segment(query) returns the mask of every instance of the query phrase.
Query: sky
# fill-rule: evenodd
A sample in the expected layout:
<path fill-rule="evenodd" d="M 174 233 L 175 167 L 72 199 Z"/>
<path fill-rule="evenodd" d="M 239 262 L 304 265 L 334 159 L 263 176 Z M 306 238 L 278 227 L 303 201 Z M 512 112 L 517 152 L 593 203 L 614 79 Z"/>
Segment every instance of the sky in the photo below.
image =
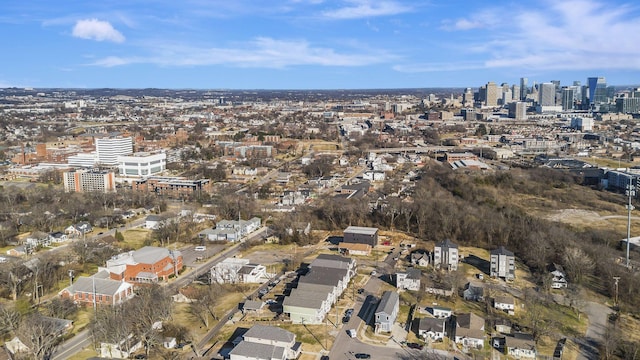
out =
<path fill-rule="evenodd" d="M 575 79 L 585 85 L 587 77 L 604 76 L 610 85 L 640 84 L 640 3 L 634 0 L 549 0 L 527 1 L 427 0 L 172 0 L 1 0 L 0 5 L 0 33 L 2 37 L 0 57 L 0 87 L 125 88 L 264 89 L 361 89 L 451 87 L 478 87 L 490 81 L 513 84 L 526 76 L 530 83 L 560 80 L 562 85 L 571 85 Z"/>

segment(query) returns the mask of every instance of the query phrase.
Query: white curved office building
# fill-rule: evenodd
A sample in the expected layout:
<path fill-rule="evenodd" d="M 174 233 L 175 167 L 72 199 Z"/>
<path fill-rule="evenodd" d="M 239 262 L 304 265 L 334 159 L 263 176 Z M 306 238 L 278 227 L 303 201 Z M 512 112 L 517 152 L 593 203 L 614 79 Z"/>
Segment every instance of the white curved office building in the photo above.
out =
<path fill-rule="evenodd" d="M 123 177 L 143 177 L 158 174 L 162 172 L 166 169 L 166 154 L 164 153 L 151 154 L 147 153 L 141 153 L 130 156 L 118 156 L 117 160 L 119 171 L 119 175 Z"/>

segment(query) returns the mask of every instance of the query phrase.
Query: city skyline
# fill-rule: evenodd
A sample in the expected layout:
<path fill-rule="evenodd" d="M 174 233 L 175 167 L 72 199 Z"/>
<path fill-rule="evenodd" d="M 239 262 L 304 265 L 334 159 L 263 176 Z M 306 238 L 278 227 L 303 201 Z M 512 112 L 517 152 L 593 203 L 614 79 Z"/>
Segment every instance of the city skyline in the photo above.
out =
<path fill-rule="evenodd" d="M 490 81 L 518 84 L 521 77 L 529 78 L 529 84 L 560 80 L 562 85 L 570 85 L 575 79 L 584 83 L 588 77 L 605 77 L 610 85 L 633 85 L 639 83 L 640 55 L 632 34 L 640 32 L 640 7 L 630 2 L 618 0 L 612 1 L 576 0 L 557 3 L 550 1 L 521 5 L 506 1 L 485 3 L 459 1 L 439 2 L 395 0 L 280 0 L 265 6 L 250 0 L 228 2 L 189 0 L 181 2 L 155 1 L 150 3 L 138 1 L 80 2 L 75 3 L 39 0 L 23 2 L 11 0 L 0 4 L 0 29 L 5 35 L 4 57 L 0 61 L 0 87 L 134 88 L 325 89 L 456 87 L 477 87 Z"/>

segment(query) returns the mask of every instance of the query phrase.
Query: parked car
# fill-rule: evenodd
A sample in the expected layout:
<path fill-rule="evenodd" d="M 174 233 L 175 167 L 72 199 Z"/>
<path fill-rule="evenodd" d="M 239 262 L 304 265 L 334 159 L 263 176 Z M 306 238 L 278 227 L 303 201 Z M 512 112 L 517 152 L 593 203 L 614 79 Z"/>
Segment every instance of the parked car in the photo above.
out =
<path fill-rule="evenodd" d="M 371 355 L 366 353 L 357 353 L 354 355 L 356 359 L 367 359 L 371 358 Z"/>
<path fill-rule="evenodd" d="M 414 349 L 422 350 L 423 349 L 423 345 L 416 343 L 407 343 L 407 347 Z"/>
<path fill-rule="evenodd" d="M 195 251 L 206 251 L 206 246 L 196 246 L 195 249 Z"/>

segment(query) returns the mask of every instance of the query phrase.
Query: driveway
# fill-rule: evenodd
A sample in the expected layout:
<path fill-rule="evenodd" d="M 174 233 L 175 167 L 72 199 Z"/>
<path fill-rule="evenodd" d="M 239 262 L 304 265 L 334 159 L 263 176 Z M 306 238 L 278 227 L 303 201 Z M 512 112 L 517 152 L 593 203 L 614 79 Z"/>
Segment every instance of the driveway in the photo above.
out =
<path fill-rule="evenodd" d="M 582 360 L 597 359 L 599 356 L 598 345 L 602 343 L 608 323 L 608 315 L 613 312 L 608 306 L 594 302 L 588 302 L 585 307 L 584 311 L 588 317 L 589 321 L 589 325 L 585 337 L 582 339 L 574 339 L 579 346 L 580 352 L 577 359 Z"/>

